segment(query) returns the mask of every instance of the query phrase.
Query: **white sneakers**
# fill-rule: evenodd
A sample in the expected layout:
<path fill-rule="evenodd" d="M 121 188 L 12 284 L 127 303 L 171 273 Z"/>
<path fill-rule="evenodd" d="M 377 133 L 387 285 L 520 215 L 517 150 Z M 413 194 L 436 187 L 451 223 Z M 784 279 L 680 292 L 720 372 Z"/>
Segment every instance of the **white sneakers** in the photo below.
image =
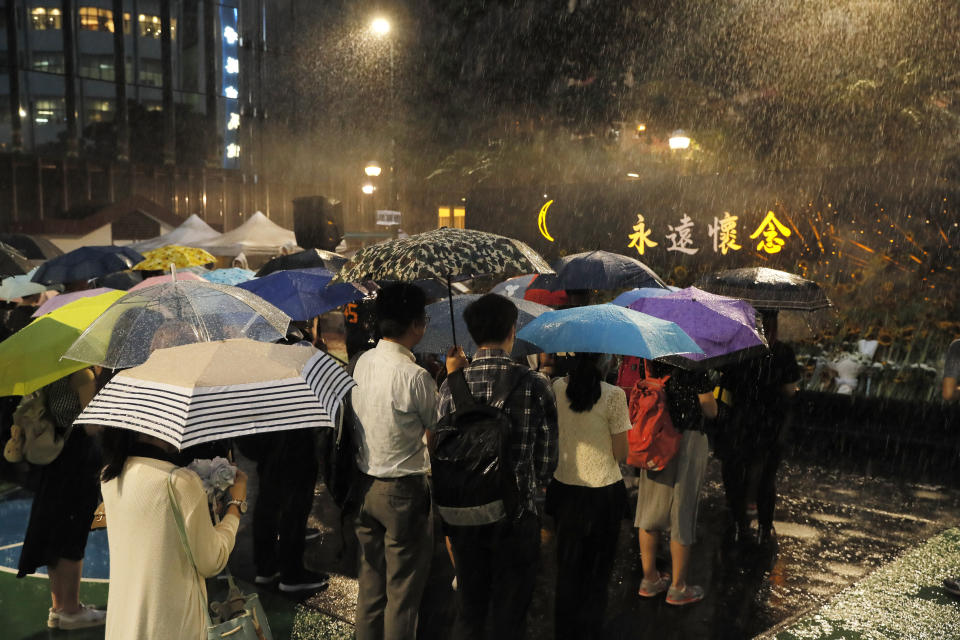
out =
<path fill-rule="evenodd" d="M 96 609 L 91 606 L 80 604 L 81 608 L 77 613 L 69 614 L 62 612 L 56 612 L 51 608 L 49 612 L 47 624 L 49 628 L 68 630 L 79 629 L 104 625 L 106 617 L 106 611 Z"/>

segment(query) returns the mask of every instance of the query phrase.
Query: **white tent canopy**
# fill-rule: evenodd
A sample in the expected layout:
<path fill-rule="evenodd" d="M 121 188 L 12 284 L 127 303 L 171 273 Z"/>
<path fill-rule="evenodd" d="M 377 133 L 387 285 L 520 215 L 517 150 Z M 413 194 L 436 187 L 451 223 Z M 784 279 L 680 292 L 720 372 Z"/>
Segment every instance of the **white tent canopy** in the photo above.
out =
<path fill-rule="evenodd" d="M 296 247 L 296 237 L 293 231 L 288 230 L 274 223 L 262 213 L 258 211 L 237 228 L 223 234 L 218 238 L 212 241 L 204 243 L 199 246 L 216 256 L 234 256 L 241 252 L 248 255 L 255 254 L 278 254 L 283 247 L 291 248 Z"/>
<path fill-rule="evenodd" d="M 170 232 L 151 239 L 131 244 L 132 248 L 140 252 L 148 251 L 169 245 L 175 245 L 197 247 L 218 238 L 222 235 L 211 227 L 197 215 L 193 214 L 187 218 L 184 222 Z"/>

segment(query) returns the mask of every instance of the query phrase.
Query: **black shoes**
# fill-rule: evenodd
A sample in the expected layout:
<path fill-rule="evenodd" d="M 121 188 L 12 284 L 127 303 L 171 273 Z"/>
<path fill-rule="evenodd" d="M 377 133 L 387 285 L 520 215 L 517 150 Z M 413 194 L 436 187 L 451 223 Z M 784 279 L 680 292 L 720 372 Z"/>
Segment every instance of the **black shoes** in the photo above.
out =
<path fill-rule="evenodd" d="M 329 585 L 329 574 L 314 572 L 306 569 L 302 569 L 294 575 L 280 577 L 279 590 L 286 593 L 308 592 L 314 592 L 326 589 Z"/>

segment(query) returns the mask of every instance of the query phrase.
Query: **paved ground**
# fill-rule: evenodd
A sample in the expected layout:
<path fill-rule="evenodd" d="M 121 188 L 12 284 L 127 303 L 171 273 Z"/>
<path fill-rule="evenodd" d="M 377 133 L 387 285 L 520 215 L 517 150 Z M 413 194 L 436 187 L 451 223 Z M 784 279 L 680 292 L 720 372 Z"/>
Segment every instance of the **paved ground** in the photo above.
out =
<path fill-rule="evenodd" d="M 824 638 L 942 638 L 960 619 L 960 606 L 940 594 L 936 586 L 943 575 L 960 571 L 960 532 L 940 533 L 960 522 L 960 489 L 825 469 L 812 464 L 786 463 L 781 476 L 781 506 L 776 525 L 779 535 L 778 549 L 729 551 L 721 543 L 724 516 L 717 464 L 711 463 L 700 515 L 700 541 L 695 548 L 691 581 L 705 585 L 709 596 L 703 603 L 679 610 L 666 606 L 661 600 L 645 601 L 635 596 L 639 580 L 639 558 L 631 522 L 624 520 L 614 578 L 611 582 L 607 638 L 715 638 L 721 640 L 753 637 L 761 634 L 781 640 Z M 298 602 L 271 591 L 261 591 L 276 638 L 339 638 L 352 636 L 356 585 L 340 533 L 338 514 L 319 485 L 312 521 L 325 535 L 308 545 L 307 562 L 311 567 L 335 574 L 329 591 Z M 43 637 L 100 638 L 103 632 L 48 632 L 43 625 L 49 601 L 43 576 L 17 580 L 8 573 L 0 573 L 0 636 L 12 640 Z M 454 613 L 451 568 L 439 543 L 421 614 L 421 638 L 447 638 Z M 541 555 L 543 567 L 530 614 L 529 638 L 552 638 L 553 542 L 546 530 Z M 873 594 L 877 584 L 895 586 L 880 608 L 897 612 L 894 618 L 917 621 L 914 633 L 887 636 L 863 626 L 878 608 L 863 604 L 881 596 Z M 24 496 L 21 491 L 0 497 L 0 547 L 16 545 L 16 520 L 22 517 Z M 244 523 L 231 566 L 242 580 L 252 578 L 249 520 Z M 106 584 L 85 581 L 82 592 L 85 601 L 102 605 L 106 600 Z M 0 564 L 11 566 L 16 560 L 15 546 L 0 551 Z M 104 572 L 105 563 L 92 559 L 91 573 Z M 865 615 L 851 618 L 858 631 L 842 625 L 852 612 Z M 940 623 L 926 626 L 921 621 L 935 618 Z"/>

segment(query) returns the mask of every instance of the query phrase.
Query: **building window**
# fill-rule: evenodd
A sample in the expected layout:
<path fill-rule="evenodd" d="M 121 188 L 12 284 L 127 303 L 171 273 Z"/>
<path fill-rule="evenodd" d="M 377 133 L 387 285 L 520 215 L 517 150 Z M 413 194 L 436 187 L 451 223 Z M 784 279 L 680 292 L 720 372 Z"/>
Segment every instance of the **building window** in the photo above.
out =
<path fill-rule="evenodd" d="M 57 30 L 61 29 L 61 10 L 56 8 L 36 7 L 31 10 L 31 21 L 33 30 Z"/>
<path fill-rule="evenodd" d="M 64 73 L 64 58 L 62 52 L 51 52 L 35 51 L 32 55 L 32 59 L 31 68 L 35 71 L 51 73 Z"/>
<path fill-rule="evenodd" d="M 153 59 L 141 59 L 139 73 L 139 83 L 143 85 L 156 86 L 162 86 L 162 66 L 161 61 Z"/>
<path fill-rule="evenodd" d="M 463 229 L 465 228 L 465 208 L 461 207 L 455 207 L 453 210 L 453 223 L 452 225 L 454 228 Z"/>
<path fill-rule="evenodd" d="M 79 74 L 83 77 L 110 81 L 114 81 L 114 59 L 112 55 L 93 55 L 81 54 L 79 62 Z"/>
<path fill-rule="evenodd" d="M 113 20 L 113 15 L 112 10 L 95 7 L 81 7 L 78 10 L 79 24 L 80 30 L 105 31 L 112 33 L 114 29 Z"/>
<path fill-rule="evenodd" d="M 138 23 L 138 33 L 141 37 L 159 39 L 161 38 L 161 20 L 159 16 L 143 14 L 139 14 L 137 19 Z M 177 23 L 176 19 L 171 19 L 171 39 L 175 39 Z M 128 23 L 129 14 L 125 14 L 125 25 Z M 128 28 L 125 26 L 125 33 Z"/>
<path fill-rule="evenodd" d="M 465 207 L 438 207 L 438 227 L 449 227 L 462 229 L 465 228 Z"/>
<path fill-rule="evenodd" d="M 87 99 L 85 102 L 85 117 L 87 123 L 98 122 L 108 122 L 112 121 L 114 112 L 113 101 L 100 99 Z"/>
<path fill-rule="evenodd" d="M 439 207 L 438 212 L 438 227 L 448 227 L 452 226 L 451 207 Z"/>
<path fill-rule="evenodd" d="M 34 120 L 37 125 L 50 125 L 62 123 L 65 119 L 65 102 L 63 98 L 51 98 L 47 99 L 39 99 L 34 102 Z"/>

